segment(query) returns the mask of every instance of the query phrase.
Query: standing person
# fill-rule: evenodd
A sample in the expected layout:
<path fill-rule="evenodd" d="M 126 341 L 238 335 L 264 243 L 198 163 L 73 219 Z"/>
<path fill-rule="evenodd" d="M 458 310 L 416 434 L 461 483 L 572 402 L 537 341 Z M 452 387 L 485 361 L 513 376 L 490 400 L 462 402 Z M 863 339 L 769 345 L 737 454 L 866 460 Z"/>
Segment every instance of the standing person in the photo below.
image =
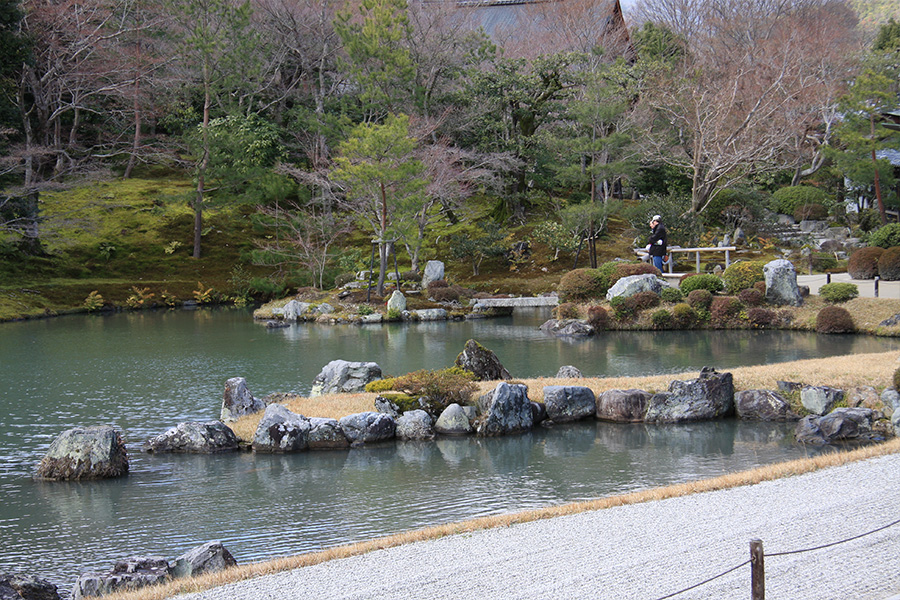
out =
<path fill-rule="evenodd" d="M 667 231 L 664 225 L 662 224 L 660 215 L 654 215 L 649 222 L 651 233 L 648 242 L 647 250 L 651 258 L 653 265 L 662 272 L 663 268 L 663 258 L 667 252 Z"/>

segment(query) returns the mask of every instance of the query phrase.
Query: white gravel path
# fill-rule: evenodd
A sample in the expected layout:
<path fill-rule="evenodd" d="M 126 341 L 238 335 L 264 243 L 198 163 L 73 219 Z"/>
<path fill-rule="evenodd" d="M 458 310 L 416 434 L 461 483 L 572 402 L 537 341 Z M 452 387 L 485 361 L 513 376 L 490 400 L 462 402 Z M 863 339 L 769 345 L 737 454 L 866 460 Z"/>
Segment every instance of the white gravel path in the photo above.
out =
<path fill-rule="evenodd" d="M 883 600 L 900 593 L 900 524 L 861 538 L 824 549 L 785 556 L 770 554 L 821 546 L 856 536 L 900 519 L 900 453 L 826 469 L 809 474 L 738 488 L 567 516 L 396 547 L 182 596 L 180 600 L 466 599 L 541 600 L 579 599 L 654 600 L 691 586 L 749 560 L 749 541 L 757 537 L 765 543 L 766 600 Z M 750 599 L 750 567 L 746 566 L 674 599 Z"/>

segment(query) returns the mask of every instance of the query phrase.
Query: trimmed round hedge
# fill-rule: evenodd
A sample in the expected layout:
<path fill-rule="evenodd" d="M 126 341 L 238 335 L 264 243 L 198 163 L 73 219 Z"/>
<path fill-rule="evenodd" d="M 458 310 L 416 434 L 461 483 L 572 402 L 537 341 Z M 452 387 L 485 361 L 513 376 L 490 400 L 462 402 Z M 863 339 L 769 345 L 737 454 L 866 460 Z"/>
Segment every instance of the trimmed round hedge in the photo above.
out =
<path fill-rule="evenodd" d="M 876 246 L 885 249 L 896 246 L 900 246 L 900 223 L 890 223 L 879 228 L 870 235 L 868 240 L 869 246 Z"/>
<path fill-rule="evenodd" d="M 847 265 L 848 274 L 854 279 L 873 279 L 878 273 L 878 261 L 880 257 L 884 252 L 883 248 L 875 246 L 870 246 L 856 250 L 850 257 Z"/>
<path fill-rule="evenodd" d="M 772 206 L 775 211 L 782 214 L 793 215 L 800 206 L 811 204 L 827 205 L 829 201 L 829 197 L 826 192 L 816 187 L 799 185 L 801 186 L 790 186 L 780 189 L 773 193 L 772 198 Z"/>
<path fill-rule="evenodd" d="M 693 291 L 699 289 L 704 289 L 714 294 L 725 289 L 725 284 L 721 278 L 712 274 L 689 274 L 682 277 L 679 287 L 683 294 L 689 294 Z"/>
<path fill-rule="evenodd" d="M 608 283 L 596 269 L 587 269 L 583 268 L 570 271 L 562 276 L 558 288 L 558 292 L 562 300 L 578 302 L 603 297 L 608 289 Z"/>
<path fill-rule="evenodd" d="M 765 263 L 761 261 L 742 261 L 731 264 L 723 273 L 722 278 L 725 285 L 726 292 L 730 294 L 736 294 L 745 289 L 753 287 L 756 282 L 765 281 L 764 269 Z"/>
<path fill-rule="evenodd" d="M 859 290 L 857 285 L 846 282 L 833 282 L 821 286 L 818 293 L 821 298 L 830 303 L 835 304 L 849 301 L 859 296 Z"/>
<path fill-rule="evenodd" d="M 877 264 L 879 277 L 883 280 L 888 281 L 896 281 L 900 280 L 900 247 L 896 246 L 886 249 L 879 258 Z"/>
<path fill-rule="evenodd" d="M 855 326 L 849 312 L 844 308 L 836 306 L 828 306 L 820 310 L 816 318 L 816 332 L 829 334 L 832 333 L 849 333 L 855 331 Z"/>

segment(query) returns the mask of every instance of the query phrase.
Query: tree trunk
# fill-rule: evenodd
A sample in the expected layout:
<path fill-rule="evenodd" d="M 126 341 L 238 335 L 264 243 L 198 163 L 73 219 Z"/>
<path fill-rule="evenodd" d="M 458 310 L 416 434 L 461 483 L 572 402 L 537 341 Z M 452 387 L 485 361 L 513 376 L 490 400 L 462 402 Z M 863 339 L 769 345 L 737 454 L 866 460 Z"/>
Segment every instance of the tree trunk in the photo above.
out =
<path fill-rule="evenodd" d="M 874 183 L 877 202 L 882 224 L 887 224 L 887 218 L 882 196 L 881 191 L 879 172 L 877 164 L 877 160 L 876 151 L 874 146 L 875 134 L 875 125 L 874 116 L 870 116 L 871 134 L 873 142 L 873 145 L 871 149 L 871 156 L 873 161 L 874 173 Z"/>
<path fill-rule="evenodd" d="M 209 161 L 209 139 L 208 132 L 210 117 L 211 94 L 209 80 L 208 65 L 204 64 L 203 68 L 204 86 L 204 101 L 202 131 L 202 156 L 198 166 L 198 180 L 194 204 L 194 236 L 193 259 L 199 259 L 201 255 L 201 243 L 203 220 L 202 214 L 205 189 L 205 179 Z"/>

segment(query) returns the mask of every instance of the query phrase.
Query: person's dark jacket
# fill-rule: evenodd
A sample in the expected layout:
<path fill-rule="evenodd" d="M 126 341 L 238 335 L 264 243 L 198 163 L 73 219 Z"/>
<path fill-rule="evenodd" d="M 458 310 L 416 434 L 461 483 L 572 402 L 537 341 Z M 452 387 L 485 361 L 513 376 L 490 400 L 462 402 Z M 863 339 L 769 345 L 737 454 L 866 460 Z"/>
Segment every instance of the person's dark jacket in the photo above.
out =
<path fill-rule="evenodd" d="M 648 242 L 650 244 L 650 248 L 649 252 L 650 256 L 664 256 L 667 252 L 667 231 L 664 225 L 660 222 L 652 229 Z"/>

